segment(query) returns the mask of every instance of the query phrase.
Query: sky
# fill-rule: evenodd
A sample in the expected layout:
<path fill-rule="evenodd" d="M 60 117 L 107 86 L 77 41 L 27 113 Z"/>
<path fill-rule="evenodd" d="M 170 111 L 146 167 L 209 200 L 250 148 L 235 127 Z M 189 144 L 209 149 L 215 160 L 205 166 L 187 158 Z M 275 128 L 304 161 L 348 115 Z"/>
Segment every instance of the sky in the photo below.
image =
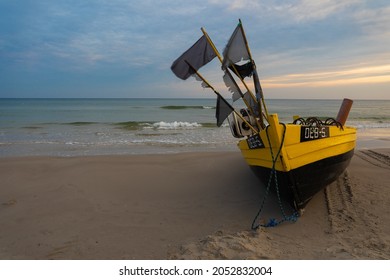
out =
<path fill-rule="evenodd" d="M 259 73 L 265 97 L 271 99 L 279 98 L 292 99 L 302 98 L 319 99 L 390 99 L 390 1 L 386 0 L 261 0 L 200 0 L 196 1 L 124 0 L 0 0 L 0 98 L 173 98 L 211 98 L 215 95 L 208 89 L 203 89 L 195 79 L 180 80 L 170 70 L 171 63 L 202 36 L 201 27 L 205 28 L 221 54 L 239 19 L 241 19 L 249 42 L 251 52 Z M 215 59 L 198 71 L 224 96 L 231 96 L 223 83 L 220 62 Z"/>

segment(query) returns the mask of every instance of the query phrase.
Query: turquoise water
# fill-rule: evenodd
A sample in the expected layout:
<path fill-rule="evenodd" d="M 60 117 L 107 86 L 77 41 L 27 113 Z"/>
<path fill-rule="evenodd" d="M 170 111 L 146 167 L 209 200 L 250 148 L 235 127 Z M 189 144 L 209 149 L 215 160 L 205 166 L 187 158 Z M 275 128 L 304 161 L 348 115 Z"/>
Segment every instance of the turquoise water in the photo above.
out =
<path fill-rule="evenodd" d="M 0 99 L 0 156 L 26 156 L 35 155 L 68 156 L 116 154 L 171 153 L 177 152 L 192 151 L 236 150 L 236 139 L 232 137 L 227 123 L 218 129 L 215 124 L 215 99 Z M 267 106 L 269 113 L 278 113 L 281 122 L 291 122 L 293 114 L 303 117 L 317 116 L 322 117 L 336 117 L 342 100 L 267 100 Z M 366 100 L 355 100 L 347 124 L 366 131 L 372 129 L 390 130 L 390 101 Z"/>

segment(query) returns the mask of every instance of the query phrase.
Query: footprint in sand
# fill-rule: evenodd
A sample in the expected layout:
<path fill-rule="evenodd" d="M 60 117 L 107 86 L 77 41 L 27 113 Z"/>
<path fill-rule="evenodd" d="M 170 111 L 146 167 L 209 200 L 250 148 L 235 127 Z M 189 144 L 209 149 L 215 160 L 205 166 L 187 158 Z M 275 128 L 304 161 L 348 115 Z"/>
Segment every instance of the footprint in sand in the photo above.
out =
<path fill-rule="evenodd" d="M 15 205 L 17 202 L 17 200 L 16 199 L 12 199 L 6 202 L 2 203 L 2 205 L 7 207 Z"/>

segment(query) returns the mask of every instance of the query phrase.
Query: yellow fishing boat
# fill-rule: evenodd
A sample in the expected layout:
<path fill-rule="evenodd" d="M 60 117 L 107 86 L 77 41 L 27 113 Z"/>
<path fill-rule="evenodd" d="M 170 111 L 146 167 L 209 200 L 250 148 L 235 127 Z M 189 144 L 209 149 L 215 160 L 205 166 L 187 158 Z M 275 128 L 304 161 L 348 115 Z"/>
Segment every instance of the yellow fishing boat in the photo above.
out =
<path fill-rule="evenodd" d="M 345 126 L 335 119 L 330 119 L 323 121 L 313 117 L 308 119 L 296 118 L 292 123 L 284 124 L 279 122 L 277 114 L 271 114 L 268 118 L 269 125 L 263 130 L 256 134 L 252 133 L 246 123 L 234 115 L 229 120 L 231 129 L 234 136 L 238 138 L 246 138 L 239 141 L 238 146 L 247 163 L 265 186 L 270 184 L 277 187 L 283 197 L 297 210 L 303 209 L 309 200 L 319 191 L 337 179 L 339 175 L 343 173 L 353 156 L 356 139 L 356 128 Z M 249 120 L 249 116 L 244 117 Z"/>
<path fill-rule="evenodd" d="M 217 125 L 221 126 L 225 119 L 228 118 L 231 131 L 234 137 L 239 138 L 238 146 L 247 163 L 260 179 L 266 188 L 266 195 L 270 189 L 275 190 L 279 197 L 283 197 L 296 211 L 293 216 L 301 211 L 311 198 L 319 191 L 337 179 L 339 175 L 343 173 L 353 156 L 356 140 L 356 129 L 345 125 L 353 101 L 345 98 L 337 117 L 324 120 L 315 117 L 303 118 L 296 116 L 291 118 L 291 123 L 280 123 L 277 114 L 269 114 L 266 106 L 255 63 L 252 58 L 241 21 L 238 24 L 224 50 L 222 57 L 204 29 L 202 27 L 203 36 L 191 47 L 172 63 L 171 69 L 176 76 L 184 80 L 191 76 L 202 81 L 202 86 L 213 90 L 217 97 L 216 111 Z M 197 70 L 216 57 L 220 60 L 224 72 L 223 79 L 229 91 L 233 93 L 233 102 L 241 98 L 247 107 L 238 111 L 238 110 L 223 97 Z M 248 77 L 253 77 L 254 94 L 244 79 Z M 241 81 L 241 87 L 237 84 L 233 75 Z M 282 209 L 284 220 L 289 220 Z M 258 228 L 254 226 L 257 216 L 251 228 Z"/>

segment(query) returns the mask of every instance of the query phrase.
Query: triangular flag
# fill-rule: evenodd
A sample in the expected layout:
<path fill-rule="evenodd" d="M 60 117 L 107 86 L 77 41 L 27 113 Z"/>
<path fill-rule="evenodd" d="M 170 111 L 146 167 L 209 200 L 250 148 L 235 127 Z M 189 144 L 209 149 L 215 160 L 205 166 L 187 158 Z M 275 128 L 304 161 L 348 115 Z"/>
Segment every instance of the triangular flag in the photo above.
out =
<path fill-rule="evenodd" d="M 216 106 L 216 112 L 217 126 L 220 127 L 224 121 L 234 110 L 232 106 L 223 98 L 218 94 Z"/>

